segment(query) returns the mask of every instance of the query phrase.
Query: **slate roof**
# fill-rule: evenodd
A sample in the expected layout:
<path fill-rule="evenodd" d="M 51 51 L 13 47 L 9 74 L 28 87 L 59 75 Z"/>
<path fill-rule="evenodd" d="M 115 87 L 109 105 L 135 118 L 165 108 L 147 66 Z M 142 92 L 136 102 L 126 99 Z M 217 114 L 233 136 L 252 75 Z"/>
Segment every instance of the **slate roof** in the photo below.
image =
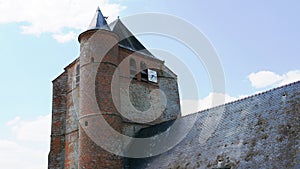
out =
<path fill-rule="evenodd" d="M 110 29 L 105 18 L 102 13 L 99 7 L 98 7 L 96 11 L 95 15 L 90 24 L 88 28 L 88 30 L 95 29 L 103 29 L 111 31 L 110 30 Z"/>
<path fill-rule="evenodd" d="M 121 21 L 119 18 L 110 24 L 109 25 L 112 31 L 118 35 L 120 40 L 119 44 L 120 46 L 128 49 L 134 51 L 138 51 L 143 54 L 151 57 L 155 58 L 142 44 L 128 29 Z"/>

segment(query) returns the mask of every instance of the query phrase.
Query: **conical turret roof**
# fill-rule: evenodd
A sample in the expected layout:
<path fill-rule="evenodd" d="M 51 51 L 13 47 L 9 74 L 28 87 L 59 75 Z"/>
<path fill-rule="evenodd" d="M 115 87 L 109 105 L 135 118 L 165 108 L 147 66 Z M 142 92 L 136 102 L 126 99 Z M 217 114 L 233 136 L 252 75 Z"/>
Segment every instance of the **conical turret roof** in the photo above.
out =
<path fill-rule="evenodd" d="M 110 29 L 105 18 L 102 13 L 99 7 L 98 7 L 96 11 L 96 13 L 88 28 L 89 29 L 101 29 L 110 30 Z"/>
<path fill-rule="evenodd" d="M 110 24 L 108 26 L 106 19 L 103 15 L 99 7 L 98 7 L 96 11 L 96 13 L 89 26 L 87 31 L 97 29 L 101 29 L 111 31 L 118 35 L 119 39 L 119 44 L 120 46 L 125 48 L 148 56 L 154 58 L 158 59 L 146 49 L 142 44 L 128 29 L 121 21 L 119 18 Z M 79 35 L 79 42 L 80 40 L 80 36 L 82 35 Z"/>

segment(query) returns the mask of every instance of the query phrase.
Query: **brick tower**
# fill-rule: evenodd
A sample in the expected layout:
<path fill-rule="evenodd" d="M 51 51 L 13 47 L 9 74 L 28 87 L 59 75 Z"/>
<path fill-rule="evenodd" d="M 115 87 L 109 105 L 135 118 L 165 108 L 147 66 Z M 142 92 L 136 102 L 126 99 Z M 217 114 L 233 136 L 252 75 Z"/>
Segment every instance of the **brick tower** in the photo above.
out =
<path fill-rule="evenodd" d="M 80 45 L 80 55 L 79 59 L 80 67 L 79 118 L 79 166 L 83 168 L 122 168 L 123 164 L 122 158 L 117 157 L 101 148 L 95 141 L 99 141 L 98 135 L 104 136 L 105 138 L 109 138 L 110 131 L 105 131 L 103 127 L 104 119 L 108 122 L 110 126 L 114 128 L 117 132 L 121 132 L 121 119 L 116 107 L 118 103 L 114 103 L 112 99 L 111 83 L 113 74 L 116 70 L 119 62 L 118 55 L 119 55 L 118 46 L 118 37 L 115 33 L 111 31 L 99 8 L 88 30 L 80 34 L 78 38 Z M 104 139 L 100 141 L 114 142 L 115 140 Z M 92 135 L 98 133 L 95 138 Z"/>
<path fill-rule="evenodd" d="M 99 8 L 98 9 L 87 31 L 80 34 L 78 38 L 80 45 L 80 57 L 65 68 L 65 72 L 63 73 L 53 81 L 53 107 L 52 120 L 51 149 L 49 155 L 49 168 L 124 168 L 123 150 L 127 145 L 119 139 L 122 135 L 132 137 L 141 129 L 175 119 L 181 116 L 177 80 L 177 76 L 169 69 L 164 64 L 164 62 L 158 59 L 149 52 L 133 35 L 119 19 L 108 25 Z"/>

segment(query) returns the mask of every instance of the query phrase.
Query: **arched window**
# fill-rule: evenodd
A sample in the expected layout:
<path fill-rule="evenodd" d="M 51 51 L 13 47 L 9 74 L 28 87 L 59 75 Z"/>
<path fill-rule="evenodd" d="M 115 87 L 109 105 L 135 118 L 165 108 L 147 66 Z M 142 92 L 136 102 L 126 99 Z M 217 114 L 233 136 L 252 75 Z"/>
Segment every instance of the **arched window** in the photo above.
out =
<path fill-rule="evenodd" d="M 136 79 L 137 78 L 136 74 L 137 72 L 136 67 L 136 63 L 134 59 L 130 59 L 130 78 L 132 78 Z"/>
<path fill-rule="evenodd" d="M 142 81 L 147 81 L 148 80 L 147 65 L 142 61 L 141 62 L 140 64 L 141 78 Z"/>

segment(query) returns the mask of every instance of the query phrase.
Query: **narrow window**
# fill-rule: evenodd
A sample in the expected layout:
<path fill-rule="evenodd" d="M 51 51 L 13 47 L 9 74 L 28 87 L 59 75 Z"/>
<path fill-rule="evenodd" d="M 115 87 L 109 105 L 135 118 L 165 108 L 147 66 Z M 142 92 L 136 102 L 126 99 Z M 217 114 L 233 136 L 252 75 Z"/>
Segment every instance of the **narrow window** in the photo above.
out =
<path fill-rule="evenodd" d="M 80 81 L 80 65 L 77 65 L 76 68 L 76 86 L 78 86 Z"/>
<path fill-rule="evenodd" d="M 136 63 L 134 59 L 130 59 L 130 78 L 137 79 L 136 72 L 137 72 L 136 69 Z"/>
<path fill-rule="evenodd" d="M 148 80 L 147 65 L 142 61 L 141 62 L 140 64 L 141 78 L 142 81 L 147 81 Z"/>

